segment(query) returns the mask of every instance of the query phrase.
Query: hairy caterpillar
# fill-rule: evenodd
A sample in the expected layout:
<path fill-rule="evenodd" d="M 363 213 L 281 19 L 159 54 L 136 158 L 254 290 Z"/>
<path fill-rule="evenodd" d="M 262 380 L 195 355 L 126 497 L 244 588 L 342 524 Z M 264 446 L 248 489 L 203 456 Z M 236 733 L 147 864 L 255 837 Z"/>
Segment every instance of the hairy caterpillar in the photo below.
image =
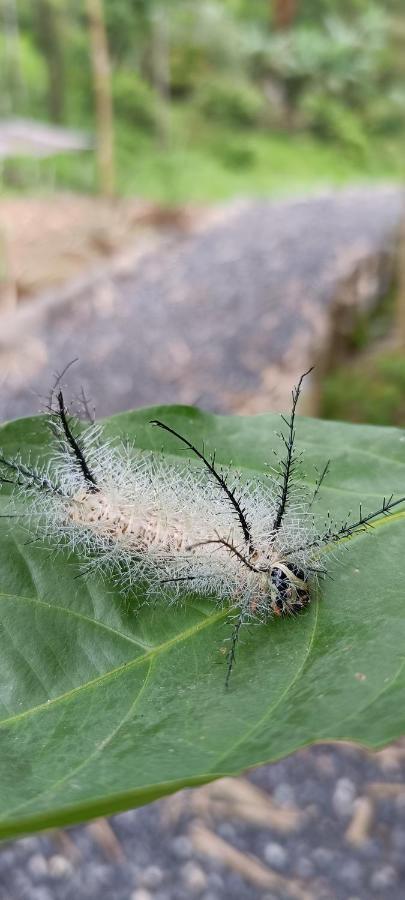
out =
<path fill-rule="evenodd" d="M 227 605 L 235 614 L 226 671 L 226 685 L 232 672 L 241 626 L 251 620 L 266 622 L 270 617 L 299 614 L 310 602 L 311 582 L 326 571 L 322 564 L 325 551 L 369 525 L 372 521 L 405 501 L 405 497 L 384 499 L 378 509 L 364 515 L 361 508 L 357 520 L 335 526 L 329 519 L 322 529 L 316 528 L 312 507 L 329 467 L 326 463 L 312 496 L 299 489 L 294 479 L 300 459 L 295 449 L 296 409 L 305 373 L 292 393 L 292 406 L 289 418 L 282 417 L 287 432 L 280 435 L 285 450 L 276 471 L 270 471 L 266 479 L 246 480 L 233 471 L 224 472 L 212 457 L 163 421 L 151 421 L 151 426 L 161 428 L 189 450 L 196 463 L 169 464 L 162 455 L 142 452 L 123 444 L 119 447 L 104 439 L 102 428 L 93 422 L 84 429 L 68 412 L 61 389 L 51 391 L 48 422 L 54 437 L 53 457 L 43 465 L 0 455 L 0 483 L 13 485 L 12 515 L 19 514 L 22 503 L 31 530 L 49 543 L 79 550 L 88 573 L 94 569 L 113 575 L 122 591 L 129 591 L 138 582 L 144 583 L 149 594 L 174 600 L 192 590 Z"/>

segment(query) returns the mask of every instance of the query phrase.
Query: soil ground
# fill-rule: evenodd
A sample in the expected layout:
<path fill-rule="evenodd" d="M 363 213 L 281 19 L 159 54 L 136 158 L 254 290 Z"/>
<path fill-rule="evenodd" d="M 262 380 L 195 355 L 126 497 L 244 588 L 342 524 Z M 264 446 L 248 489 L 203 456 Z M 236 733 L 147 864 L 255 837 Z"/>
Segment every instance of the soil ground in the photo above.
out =
<path fill-rule="evenodd" d="M 88 269 L 123 252 L 141 237 L 161 228 L 186 227 L 192 211 L 160 206 L 144 200 L 128 199 L 104 200 L 98 197 L 61 193 L 42 197 L 28 196 L 1 198 L 0 203 L 0 259 L 2 274 L 0 285 L 0 308 L 23 302 L 44 291 L 62 284 Z"/>

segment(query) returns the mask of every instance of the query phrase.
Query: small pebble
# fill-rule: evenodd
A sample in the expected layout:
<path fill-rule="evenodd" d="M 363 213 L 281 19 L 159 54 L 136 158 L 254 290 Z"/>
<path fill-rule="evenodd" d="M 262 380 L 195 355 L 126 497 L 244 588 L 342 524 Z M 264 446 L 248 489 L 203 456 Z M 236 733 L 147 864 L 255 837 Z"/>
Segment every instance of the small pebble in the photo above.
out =
<path fill-rule="evenodd" d="M 142 886 L 152 889 L 159 887 L 162 882 L 164 875 L 162 869 L 155 865 L 148 866 L 148 867 L 139 873 L 139 881 Z"/>
<path fill-rule="evenodd" d="M 294 870 L 296 875 L 300 878 L 304 879 L 311 878 L 314 873 L 314 867 L 312 861 L 305 857 L 299 857 L 295 862 Z"/>
<path fill-rule="evenodd" d="M 35 853 L 28 859 L 27 863 L 27 867 L 32 877 L 37 878 L 41 878 L 48 875 L 48 866 L 47 859 L 43 855 L 39 853 Z"/>
<path fill-rule="evenodd" d="M 212 871 L 207 874 L 207 882 L 210 888 L 217 889 L 221 890 L 224 886 L 224 879 L 220 873 L 216 872 L 212 872 Z"/>
<path fill-rule="evenodd" d="M 312 854 L 312 858 L 314 861 L 321 869 L 325 869 L 329 868 L 334 860 L 335 855 L 333 851 L 328 848 L 324 847 L 318 847 L 313 850 Z"/>
<path fill-rule="evenodd" d="M 281 782 L 275 789 L 273 793 L 273 799 L 275 803 L 282 807 L 286 807 L 294 805 L 295 801 L 295 796 L 293 787 L 289 783 Z"/>
<path fill-rule="evenodd" d="M 47 887 L 40 886 L 42 887 L 37 887 L 31 888 L 29 894 L 26 895 L 29 900 L 55 900 L 54 895 Z"/>
<path fill-rule="evenodd" d="M 346 777 L 338 778 L 332 798 L 332 804 L 335 811 L 340 817 L 348 817 L 352 813 L 354 802 L 356 795 L 356 787 L 352 780 Z"/>
<path fill-rule="evenodd" d="M 357 860 L 346 859 L 344 862 L 338 873 L 340 880 L 352 887 L 357 887 L 361 881 L 363 876 L 363 868 Z"/>
<path fill-rule="evenodd" d="M 38 850 L 38 838 L 34 837 L 19 838 L 19 848 L 25 850 L 34 852 Z"/>
<path fill-rule="evenodd" d="M 153 895 L 147 890 L 143 888 L 137 888 L 132 892 L 130 896 L 130 900 L 153 900 Z"/>
<path fill-rule="evenodd" d="M 114 820 L 115 824 L 118 829 L 122 828 L 127 829 L 130 834 L 132 834 L 134 829 L 135 824 L 139 814 L 139 809 L 134 809 L 117 815 Z"/>
<path fill-rule="evenodd" d="M 90 862 L 87 860 L 85 864 L 80 867 L 80 883 L 83 888 L 84 893 L 84 886 L 92 898 L 95 894 L 98 897 L 107 891 L 114 870 L 110 864 L 103 864 L 97 861 Z"/>
<path fill-rule="evenodd" d="M 32 882 L 27 872 L 21 869 L 15 869 L 10 873 L 12 882 L 12 886 L 11 890 L 12 898 L 29 898 L 32 885 Z"/>
<path fill-rule="evenodd" d="M 181 869 L 181 875 L 185 884 L 192 893 L 199 893 L 207 886 L 207 878 L 202 868 L 192 861 L 188 861 Z"/>
<path fill-rule="evenodd" d="M 395 885 L 397 881 L 397 873 L 393 866 L 387 865 L 375 871 L 371 878 L 370 883 L 372 889 L 378 891 L 385 891 Z"/>
<path fill-rule="evenodd" d="M 264 856 L 267 863 L 271 866 L 278 869 L 284 869 L 288 860 L 288 856 L 287 852 L 283 846 L 276 842 L 268 842 L 264 848 Z"/>
<path fill-rule="evenodd" d="M 13 849 L 4 849 L 0 847 L 0 871 L 4 871 L 6 869 L 15 865 L 15 853 Z"/>
<path fill-rule="evenodd" d="M 48 859 L 48 872 L 51 877 L 57 878 L 66 877 L 72 874 L 73 869 L 72 865 L 69 860 L 64 857 L 65 856 L 55 854 Z"/>
<path fill-rule="evenodd" d="M 376 860 L 381 852 L 381 848 L 378 841 L 375 837 L 371 837 L 366 838 L 362 844 L 358 847 L 358 851 L 361 855 L 364 860 L 369 859 Z"/>
<path fill-rule="evenodd" d="M 398 795 L 395 799 L 395 804 L 399 812 L 403 812 L 405 809 L 405 790 L 398 794 Z"/>
<path fill-rule="evenodd" d="M 173 852 L 177 857 L 182 859 L 189 858 L 193 853 L 193 848 L 191 840 L 185 835 L 180 835 L 172 840 L 171 845 Z"/>
<path fill-rule="evenodd" d="M 392 842 L 395 848 L 399 850 L 405 850 L 405 830 L 398 828 L 394 828 L 392 831 Z"/>

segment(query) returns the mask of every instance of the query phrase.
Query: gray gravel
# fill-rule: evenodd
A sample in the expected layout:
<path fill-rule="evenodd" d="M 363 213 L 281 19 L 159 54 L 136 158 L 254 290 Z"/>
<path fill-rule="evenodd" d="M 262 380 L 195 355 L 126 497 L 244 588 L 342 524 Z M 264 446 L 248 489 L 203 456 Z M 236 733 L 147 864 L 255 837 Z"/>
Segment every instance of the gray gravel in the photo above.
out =
<path fill-rule="evenodd" d="M 304 813 L 302 826 L 287 836 L 274 828 L 255 827 L 239 819 L 217 819 L 206 816 L 206 826 L 244 854 L 249 853 L 281 875 L 307 885 L 309 896 L 317 900 L 369 900 L 374 897 L 401 900 L 405 894 L 405 753 L 402 747 L 372 756 L 355 747 L 325 745 L 302 751 L 279 763 L 256 770 L 248 777 L 282 805 L 293 806 Z M 192 827 L 195 817 L 186 804 L 174 818 L 171 812 L 171 798 L 141 809 L 114 816 L 109 822 L 118 846 L 103 848 L 87 826 L 70 829 L 67 848 L 58 834 L 29 837 L 2 847 L 0 851 L 0 900 L 76 900 L 80 898 L 115 900 L 187 900 L 194 897 L 204 900 L 255 900 L 260 898 L 289 897 L 289 892 L 274 893 L 259 888 L 232 869 L 196 851 L 193 846 Z M 360 846 L 354 846 L 345 836 L 350 823 L 356 798 L 368 796 L 370 785 L 376 782 L 398 785 L 398 796 L 394 799 L 379 798 L 374 805 L 374 819 Z M 123 859 L 114 859 L 118 847 Z"/>

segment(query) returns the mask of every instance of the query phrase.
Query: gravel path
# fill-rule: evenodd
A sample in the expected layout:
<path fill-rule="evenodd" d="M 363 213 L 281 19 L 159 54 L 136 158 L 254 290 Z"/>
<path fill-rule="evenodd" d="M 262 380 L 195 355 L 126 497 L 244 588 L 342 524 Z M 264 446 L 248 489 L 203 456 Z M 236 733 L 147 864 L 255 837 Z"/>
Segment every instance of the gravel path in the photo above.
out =
<path fill-rule="evenodd" d="M 124 274 L 99 277 L 90 289 L 72 291 L 60 303 L 45 301 L 0 336 L 0 364 L 3 381 L 2 413 L 6 418 L 38 411 L 38 395 L 47 392 L 53 372 L 75 356 L 81 357 L 76 375 L 72 369 L 72 388 L 83 382 L 100 415 L 128 407 L 158 402 L 192 402 L 219 411 L 262 409 L 284 401 L 283 373 L 288 386 L 325 343 L 340 284 L 347 303 L 371 304 L 385 272 L 386 250 L 400 218 L 400 194 L 394 189 L 384 187 L 279 203 L 253 202 L 231 212 L 213 226 L 179 238 L 169 237 Z M 399 900 L 405 896 L 405 750 L 402 744 L 373 756 L 348 745 L 315 747 L 252 773 L 249 777 L 185 792 L 147 807 L 86 826 L 2 845 L 0 852 L 0 900 L 187 900 L 194 897 L 204 900 L 273 900 L 285 897 L 320 900 L 369 900 L 374 897 Z"/>
<path fill-rule="evenodd" d="M 372 756 L 347 744 L 340 747 L 320 746 L 297 753 L 280 763 L 258 769 L 246 780 L 225 781 L 194 791 L 187 791 L 150 806 L 65 832 L 27 838 L 0 849 L 0 900 L 189 900 L 196 897 L 200 900 L 275 900 L 286 897 L 314 900 L 402 900 L 405 894 L 405 747 L 398 746 Z M 250 798 L 245 789 L 252 785 L 260 790 L 253 799 L 257 822 L 246 821 Z M 229 848 L 238 853 L 229 859 Z"/>
<path fill-rule="evenodd" d="M 386 187 L 329 193 L 318 197 L 278 202 L 252 201 L 226 208 L 216 223 L 161 241 L 122 274 L 108 273 L 80 289 L 68 292 L 64 301 L 57 295 L 56 302 L 33 303 L 0 336 L 0 374 L 5 380 L 1 413 L 7 418 L 29 413 L 40 406 L 32 391 L 47 394 L 54 371 L 76 356 L 81 360 L 77 375 L 72 371 L 70 379 L 73 387 L 83 383 L 99 414 L 156 403 L 192 403 L 217 412 L 263 411 L 288 404 L 292 382 L 314 360 L 326 354 L 359 308 L 369 307 L 384 288 L 401 209 L 400 190 Z"/>

